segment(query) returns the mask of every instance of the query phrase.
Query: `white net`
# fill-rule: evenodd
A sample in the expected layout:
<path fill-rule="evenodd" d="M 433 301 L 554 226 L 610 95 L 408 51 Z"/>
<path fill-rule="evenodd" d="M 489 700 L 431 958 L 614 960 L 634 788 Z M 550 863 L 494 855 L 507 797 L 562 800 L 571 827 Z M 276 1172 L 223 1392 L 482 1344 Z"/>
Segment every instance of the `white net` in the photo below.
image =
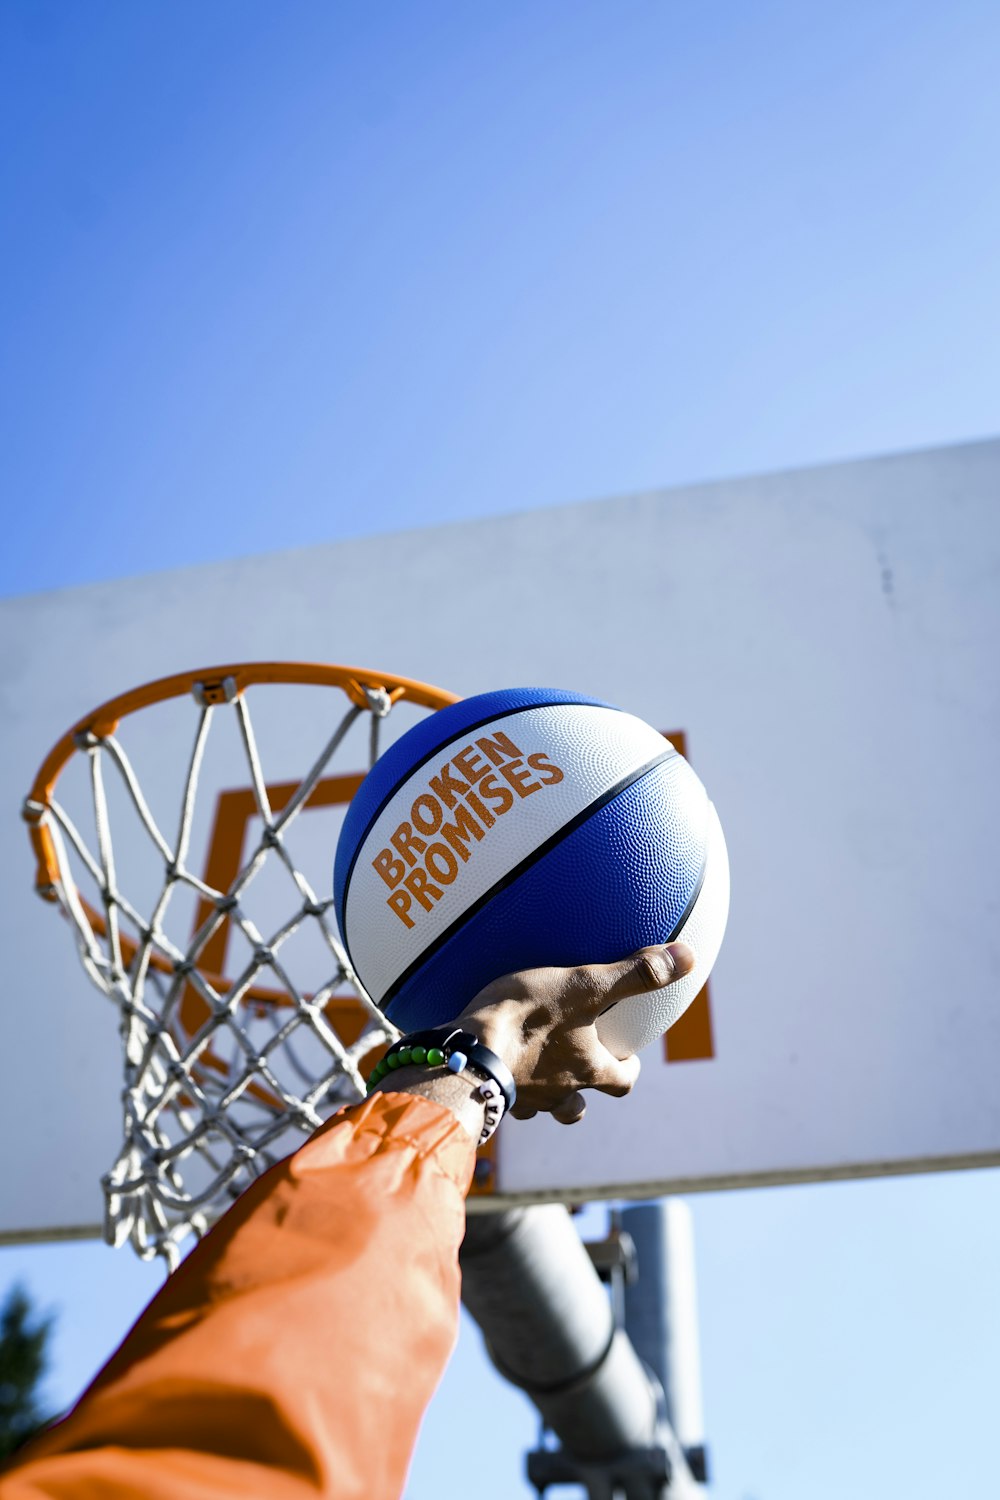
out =
<path fill-rule="evenodd" d="M 360 986 L 338 935 L 329 892 L 333 850 L 326 841 L 318 870 L 308 872 L 293 833 L 305 810 L 331 798 L 330 765 L 351 731 L 356 757 L 359 721 L 368 720 L 365 759 L 373 764 L 394 696 L 383 687 L 355 683 L 346 708 L 338 692 L 322 689 L 325 706 L 337 701 L 336 716 L 306 775 L 296 782 L 268 783 L 246 692 L 231 677 L 192 685 L 197 714 L 173 829 L 166 833 L 118 732 L 83 729 L 74 741 L 89 770 L 91 841 L 55 795 L 28 799 L 23 813 L 35 831 L 46 830 L 55 877 L 42 893 L 57 900 L 72 924 L 86 973 L 118 1007 L 124 1059 L 124 1140 L 104 1180 L 106 1238 L 117 1246 L 129 1240 L 143 1259 L 161 1255 L 175 1265 L 186 1237 L 202 1234 L 256 1176 L 287 1153 L 341 1104 L 363 1096 L 362 1059 L 397 1035 Z M 219 717 L 235 718 L 244 784 L 239 835 L 219 859 L 220 810 L 241 801 L 232 790 L 217 800 L 214 832 L 206 836 L 202 774 Z M 128 862 L 146 903 L 127 887 L 115 832 L 128 811 Z M 159 874 L 140 876 L 135 851 L 139 837 Z M 199 875 L 192 851 L 207 847 L 209 854 Z M 360 776 L 341 778 L 348 791 Z"/>

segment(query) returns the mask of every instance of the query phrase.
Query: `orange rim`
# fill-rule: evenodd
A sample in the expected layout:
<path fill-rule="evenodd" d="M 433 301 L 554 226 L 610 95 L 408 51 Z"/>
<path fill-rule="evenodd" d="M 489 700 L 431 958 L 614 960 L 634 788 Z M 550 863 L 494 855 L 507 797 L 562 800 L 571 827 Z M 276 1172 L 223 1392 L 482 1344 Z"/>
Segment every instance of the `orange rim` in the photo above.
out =
<path fill-rule="evenodd" d="M 80 719 L 56 742 L 41 765 L 28 796 L 25 817 L 37 863 L 35 888 L 55 900 L 53 889 L 58 881 L 58 867 L 49 830 L 40 822 L 41 810 L 49 808 L 56 781 L 78 748 L 77 737 L 89 734 L 102 739 L 115 731 L 121 719 L 151 705 L 199 690 L 208 704 L 216 694 L 220 703 L 259 683 L 340 687 L 357 707 L 368 707 L 364 689 L 384 690 L 392 703 L 404 699 L 435 711 L 459 700 L 457 695 L 416 680 L 354 667 L 302 662 L 262 662 L 214 666 L 176 674 L 149 682 L 107 701 Z M 227 694 L 228 681 L 233 685 Z"/>

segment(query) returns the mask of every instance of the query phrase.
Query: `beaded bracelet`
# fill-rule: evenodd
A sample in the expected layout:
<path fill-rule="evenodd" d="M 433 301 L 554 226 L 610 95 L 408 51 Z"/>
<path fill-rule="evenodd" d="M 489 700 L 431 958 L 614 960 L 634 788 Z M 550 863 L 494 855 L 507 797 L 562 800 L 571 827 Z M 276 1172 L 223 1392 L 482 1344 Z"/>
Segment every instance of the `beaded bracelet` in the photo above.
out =
<path fill-rule="evenodd" d="M 390 1073 L 401 1067 L 410 1066 L 433 1068 L 446 1067 L 456 1075 L 468 1070 L 480 1083 L 473 1095 L 485 1103 L 485 1120 L 478 1144 L 483 1144 L 492 1136 L 505 1112 L 512 1107 L 516 1099 L 516 1088 L 512 1074 L 500 1057 L 482 1044 L 475 1035 L 458 1029 L 439 1028 L 408 1035 L 392 1045 L 370 1074 L 367 1087 L 368 1094 Z"/>

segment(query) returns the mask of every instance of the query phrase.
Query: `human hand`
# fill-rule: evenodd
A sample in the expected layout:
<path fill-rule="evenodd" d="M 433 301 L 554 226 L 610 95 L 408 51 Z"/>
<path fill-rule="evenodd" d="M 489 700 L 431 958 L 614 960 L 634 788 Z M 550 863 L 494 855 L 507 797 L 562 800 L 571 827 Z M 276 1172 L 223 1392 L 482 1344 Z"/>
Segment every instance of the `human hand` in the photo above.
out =
<path fill-rule="evenodd" d="M 620 1098 L 630 1091 L 639 1073 L 639 1057 L 616 1058 L 600 1041 L 595 1024 L 600 1015 L 620 999 L 657 990 L 690 972 L 696 960 L 692 948 L 682 941 L 646 948 L 615 964 L 526 970 L 497 979 L 478 994 L 454 1024 L 473 1033 L 504 1060 L 514 1076 L 519 1097 L 512 1113 L 521 1120 L 546 1111 L 563 1124 L 575 1123 L 583 1117 L 586 1106 L 580 1090 L 588 1087 Z"/>

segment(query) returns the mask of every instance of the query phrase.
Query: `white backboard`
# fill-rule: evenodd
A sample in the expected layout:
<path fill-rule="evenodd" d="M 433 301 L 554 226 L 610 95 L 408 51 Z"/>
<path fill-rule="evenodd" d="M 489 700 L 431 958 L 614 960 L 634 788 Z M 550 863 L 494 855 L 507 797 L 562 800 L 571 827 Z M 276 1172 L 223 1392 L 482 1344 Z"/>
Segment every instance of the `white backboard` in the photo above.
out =
<path fill-rule="evenodd" d="M 627 1102 L 595 1097 L 581 1126 L 509 1122 L 498 1135 L 493 1198 L 600 1197 L 1000 1162 L 1000 1047 L 996 760 L 1000 726 L 1000 441 L 503 517 L 151 576 L 1 603 L 7 872 L 1 922 L 7 968 L 0 1236 L 96 1231 L 102 1209 L 99 1181 L 119 1146 L 121 1070 L 115 1011 L 83 978 L 68 928 L 31 890 L 33 866 L 18 809 L 44 754 L 69 724 L 109 696 L 151 678 L 213 662 L 269 659 L 345 662 L 415 677 L 462 695 L 517 684 L 572 688 L 607 699 L 686 739 L 687 753 L 719 810 L 733 869 L 730 926 L 695 1033 L 674 1050 L 703 1055 L 668 1062 L 658 1045 L 645 1052 L 640 1084 Z M 318 881 L 333 852 L 329 832 L 311 836 Z M 302 773 L 278 735 L 273 744 L 278 778 Z M 143 752 L 156 761 L 156 734 Z"/>

